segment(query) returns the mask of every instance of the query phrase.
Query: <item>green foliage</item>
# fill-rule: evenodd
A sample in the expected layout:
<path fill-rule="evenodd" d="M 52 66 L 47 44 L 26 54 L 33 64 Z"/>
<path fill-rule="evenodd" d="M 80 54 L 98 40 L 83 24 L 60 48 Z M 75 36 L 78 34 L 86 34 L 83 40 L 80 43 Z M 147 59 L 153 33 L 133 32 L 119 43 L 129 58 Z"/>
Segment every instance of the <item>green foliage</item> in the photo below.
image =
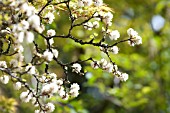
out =
<path fill-rule="evenodd" d="M 81 92 L 80 96 L 75 99 L 64 102 L 58 99 L 54 99 L 53 101 L 56 101 L 56 113 L 149 113 L 147 112 L 156 113 L 170 113 L 170 90 L 169 86 L 170 80 L 170 43 L 170 35 L 169 28 L 170 24 L 169 22 L 170 16 L 168 11 L 170 10 L 170 2 L 167 0 L 130 0 L 128 1 L 124 0 L 114 1 L 110 0 L 106 0 L 108 6 L 113 7 L 115 11 L 113 29 L 117 29 L 124 34 L 121 35 L 121 38 L 126 38 L 126 28 L 132 27 L 136 29 L 143 38 L 143 44 L 134 48 L 130 47 L 126 44 L 120 45 L 120 51 L 118 55 L 111 55 L 111 57 L 121 69 L 129 74 L 131 76 L 127 82 L 118 84 L 114 83 L 114 76 L 111 75 L 99 69 L 95 70 L 91 68 L 85 64 L 83 68 L 90 73 L 87 75 L 80 77 L 76 75 L 71 72 L 70 80 L 76 81 L 81 84 Z M 63 39 L 54 39 L 56 48 L 64 54 L 59 54 L 59 59 L 65 62 L 68 62 L 72 60 L 76 60 L 80 57 L 81 59 L 85 59 L 91 56 L 95 56 L 95 59 L 99 60 L 103 57 L 107 57 L 103 53 L 99 54 L 100 50 L 90 46 L 90 47 L 85 45 L 80 47 L 80 45 L 76 44 L 72 41 Z M 164 16 L 166 20 L 166 23 L 160 34 L 154 33 L 151 27 L 150 22 L 153 15 L 158 13 Z M 57 21 L 50 26 L 45 27 L 55 28 L 56 32 L 65 33 L 68 31 L 68 27 L 70 23 L 67 20 L 66 15 L 62 14 L 60 16 L 56 14 Z M 1 95 L 0 96 L 0 112 L 3 106 L 2 113 L 14 113 L 16 109 L 17 102 L 13 99 L 8 99 Z M 84 32 L 82 27 L 78 27 L 73 34 L 81 38 L 86 39 L 88 37 L 93 37 L 91 34 L 91 36 Z M 26 113 L 28 104 L 25 104 L 19 109 L 21 113 Z M 56 69 L 55 65 L 52 65 L 51 67 L 53 71 L 61 75 L 62 71 Z M 42 39 L 38 37 L 36 40 L 38 42 L 42 42 L 42 47 L 43 43 Z M 94 31 L 100 36 L 99 30 Z M 65 6 L 60 6 L 62 7 L 58 9 L 63 9 Z M 63 27 L 62 25 L 61 23 L 65 23 Z M 0 14 L 0 19 L 2 18 Z M 12 94 L 13 96 L 17 94 Z"/>

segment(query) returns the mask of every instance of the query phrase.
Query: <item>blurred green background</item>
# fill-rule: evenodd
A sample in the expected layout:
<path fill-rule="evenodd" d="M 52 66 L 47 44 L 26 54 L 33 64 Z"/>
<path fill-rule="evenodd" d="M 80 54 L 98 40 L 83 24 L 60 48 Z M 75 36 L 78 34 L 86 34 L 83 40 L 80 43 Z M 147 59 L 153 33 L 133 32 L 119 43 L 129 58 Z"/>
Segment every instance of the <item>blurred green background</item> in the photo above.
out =
<path fill-rule="evenodd" d="M 120 1 L 112 0 L 104 0 L 105 3 L 115 11 L 112 27 L 109 28 L 120 30 L 119 31 L 121 35 L 120 40 L 128 38 L 126 32 L 127 29 L 131 27 L 135 29 L 143 39 L 143 44 L 135 47 L 130 47 L 126 42 L 118 45 L 120 49 L 119 54 L 115 55 L 111 55 L 112 60 L 116 62 L 120 70 L 129 74 L 129 79 L 125 82 L 120 82 L 112 75 L 99 69 L 97 70 L 91 69 L 89 64 L 90 62 L 82 64 L 84 70 L 89 72 L 83 76 L 76 75 L 75 73 L 70 72 L 69 79 L 72 82 L 78 82 L 81 86 L 80 96 L 67 102 L 63 101 L 57 97 L 52 99 L 56 106 L 55 113 L 170 113 L 170 43 L 170 0 L 118 0 Z M 99 61 L 102 57 L 107 58 L 98 48 L 87 45 L 83 45 L 77 44 L 73 41 L 64 39 L 55 39 L 55 45 L 59 52 L 59 59 L 66 63 L 80 59 L 86 59 L 92 56 Z M 29 113 L 34 112 L 34 109 L 30 103 L 21 103 L 19 96 L 21 92 L 19 91 L 14 91 L 11 83 L 4 85 L 0 83 L 0 113 L 8 113 L 11 108 L 15 111 L 9 112 L 12 113 Z M 69 24 L 68 18 L 66 14 L 61 12 L 59 17 L 56 13 L 56 19 L 51 26 L 47 25 L 46 28 L 54 28 L 57 34 L 67 33 L 67 29 Z M 82 39 L 87 39 L 91 33 L 95 32 L 102 33 L 100 28 L 94 31 L 84 31 L 83 27 L 79 27 L 75 30 L 74 35 Z M 58 77 L 63 77 L 63 72 L 53 61 L 50 65 L 50 71 L 57 73 Z M 154 17 L 161 17 L 165 19 L 165 23 L 161 23 L 159 19 L 153 20 Z M 158 30 L 155 30 L 154 25 L 162 28 Z M 37 43 L 42 43 L 43 41 L 37 38 Z"/>

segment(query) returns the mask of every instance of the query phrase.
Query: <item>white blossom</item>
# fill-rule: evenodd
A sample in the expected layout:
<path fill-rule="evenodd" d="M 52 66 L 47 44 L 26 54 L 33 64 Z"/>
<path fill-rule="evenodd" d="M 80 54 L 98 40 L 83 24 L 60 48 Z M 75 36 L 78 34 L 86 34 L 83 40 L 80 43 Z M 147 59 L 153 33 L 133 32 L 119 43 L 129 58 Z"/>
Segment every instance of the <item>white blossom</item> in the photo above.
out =
<path fill-rule="evenodd" d="M 106 61 L 103 57 L 100 61 L 100 65 L 102 68 L 106 68 L 107 64 L 107 59 Z"/>
<path fill-rule="evenodd" d="M 91 0 L 78 0 L 78 5 L 79 7 L 83 7 L 92 5 L 93 1 Z"/>
<path fill-rule="evenodd" d="M 126 81 L 128 78 L 128 74 L 126 73 L 122 73 L 119 78 L 121 81 Z"/>
<path fill-rule="evenodd" d="M 29 65 L 27 67 L 26 65 L 25 71 L 28 71 L 28 74 L 36 74 L 36 70 L 35 66 Z"/>
<path fill-rule="evenodd" d="M 34 14 L 35 12 L 35 7 L 31 6 L 29 6 L 26 2 L 22 4 L 20 10 L 21 8 L 21 10 L 24 14 L 25 12 L 27 16 L 30 16 Z"/>
<path fill-rule="evenodd" d="M 110 74 L 113 70 L 113 66 L 112 63 L 108 63 L 105 68 L 105 70 L 109 72 Z"/>
<path fill-rule="evenodd" d="M 20 98 L 22 101 L 27 103 L 28 102 L 32 99 L 32 95 L 33 94 L 29 93 L 29 91 L 25 91 L 27 92 L 23 92 L 20 94 Z"/>
<path fill-rule="evenodd" d="M 26 14 L 28 17 L 35 14 L 36 12 L 37 14 L 37 12 L 34 6 L 29 6 L 29 8 L 26 12 Z"/>
<path fill-rule="evenodd" d="M 57 75 L 55 73 L 51 73 L 49 74 L 50 78 L 57 80 L 55 79 L 57 79 Z"/>
<path fill-rule="evenodd" d="M 34 34 L 33 33 L 28 31 L 27 33 L 26 31 L 26 42 L 31 43 L 34 41 Z"/>
<path fill-rule="evenodd" d="M 20 8 L 22 12 L 26 12 L 29 8 L 28 4 L 26 2 L 22 4 Z"/>
<path fill-rule="evenodd" d="M 80 88 L 78 84 L 77 83 L 73 83 L 70 88 L 70 89 L 79 90 L 80 90 Z"/>
<path fill-rule="evenodd" d="M 72 69 L 73 67 L 72 71 L 78 73 L 80 72 L 82 68 L 80 64 L 76 63 L 74 65 L 73 63 Z"/>
<path fill-rule="evenodd" d="M 127 34 L 132 37 L 134 37 L 138 35 L 138 34 L 134 29 L 130 28 L 127 30 Z"/>
<path fill-rule="evenodd" d="M 24 32 L 19 32 L 18 35 L 18 40 L 21 44 L 23 42 L 24 38 Z"/>
<path fill-rule="evenodd" d="M 94 5 L 98 7 L 102 6 L 103 4 L 103 0 L 94 0 Z"/>
<path fill-rule="evenodd" d="M 45 60 L 50 61 L 52 61 L 53 57 L 53 53 L 52 53 L 48 50 L 46 50 L 43 54 L 43 58 L 44 56 Z"/>
<path fill-rule="evenodd" d="M 36 28 L 40 27 L 40 17 L 37 15 L 33 15 L 29 17 L 28 20 L 29 24 L 34 28 L 36 29 Z"/>
<path fill-rule="evenodd" d="M 18 61 L 16 59 L 12 59 L 10 62 L 10 66 L 13 67 L 18 67 Z"/>
<path fill-rule="evenodd" d="M 7 65 L 5 61 L 0 61 L 0 68 L 7 68 Z"/>
<path fill-rule="evenodd" d="M 56 34 L 55 30 L 51 29 L 47 31 L 47 36 L 50 37 L 55 35 Z"/>
<path fill-rule="evenodd" d="M 5 75 L 3 75 L 0 77 L 0 81 L 4 84 L 7 84 L 9 81 L 9 76 Z"/>
<path fill-rule="evenodd" d="M 45 15 L 45 19 L 46 18 L 48 23 L 51 24 L 55 18 L 54 14 L 50 12 L 49 12 Z"/>
<path fill-rule="evenodd" d="M 16 53 L 16 59 L 20 62 L 22 62 L 24 59 L 24 57 L 22 53 L 18 53 L 17 55 Z"/>
<path fill-rule="evenodd" d="M 47 84 L 43 85 L 43 86 L 41 91 L 43 95 L 52 95 L 52 94 L 57 92 L 59 88 L 57 84 L 53 83 L 51 83 Z"/>
<path fill-rule="evenodd" d="M 46 111 L 49 112 L 53 112 L 55 109 L 55 107 L 53 103 L 47 103 L 45 107 Z"/>
<path fill-rule="evenodd" d="M 91 63 L 91 67 L 95 69 L 98 69 L 99 67 L 99 63 L 96 61 L 92 61 Z"/>
<path fill-rule="evenodd" d="M 142 39 L 138 34 L 136 31 L 131 28 L 130 27 L 127 31 L 128 36 L 129 34 L 130 40 L 128 43 L 132 46 L 142 44 Z"/>
<path fill-rule="evenodd" d="M 114 54 L 118 54 L 119 48 L 116 46 L 114 46 L 110 48 L 110 51 Z"/>
<path fill-rule="evenodd" d="M 25 20 L 22 20 L 21 22 L 23 30 L 25 30 L 29 29 L 29 22 Z"/>
<path fill-rule="evenodd" d="M 69 94 L 74 97 L 77 97 L 79 94 L 79 92 L 78 92 L 80 89 L 79 85 L 77 83 L 73 83 L 70 88 Z"/>
<path fill-rule="evenodd" d="M 56 83 L 59 87 L 60 86 L 63 84 L 63 80 L 61 79 L 60 79 L 56 81 Z"/>
<path fill-rule="evenodd" d="M 112 23 L 111 23 L 113 16 L 114 15 L 110 12 L 108 12 L 104 14 L 103 18 L 103 22 L 108 25 L 111 26 Z"/>
<path fill-rule="evenodd" d="M 40 113 L 40 110 L 35 110 L 34 113 Z"/>
<path fill-rule="evenodd" d="M 56 59 L 57 57 L 58 59 L 58 53 L 59 55 L 58 50 L 54 49 L 53 50 L 52 48 L 52 52 Z"/>
<path fill-rule="evenodd" d="M 84 7 L 84 4 L 82 0 L 78 0 L 78 6 L 80 7 Z"/>
<path fill-rule="evenodd" d="M 87 23 L 83 24 L 85 29 L 90 30 L 92 30 L 93 26 L 92 22 L 85 22 Z"/>
<path fill-rule="evenodd" d="M 19 45 L 14 46 L 14 51 L 17 51 L 18 53 L 22 53 L 24 50 L 23 46 L 18 44 Z"/>
<path fill-rule="evenodd" d="M 84 6 L 88 6 L 92 5 L 93 1 L 91 0 L 83 0 Z"/>
<path fill-rule="evenodd" d="M 66 92 L 65 92 L 63 87 L 61 87 L 58 91 L 59 96 L 62 98 L 64 98 L 66 94 Z"/>
<path fill-rule="evenodd" d="M 95 21 L 92 23 L 94 28 L 99 28 L 99 22 L 97 21 Z"/>
<path fill-rule="evenodd" d="M 17 82 L 13 85 L 14 87 L 14 89 L 19 90 L 20 89 L 22 84 L 20 83 L 22 82 Z"/>
<path fill-rule="evenodd" d="M 109 33 L 109 38 L 112 40 L 117 40 L 120 36 L 120 34 L 118 30 L 113 30 L 113 31 Z"/>
<path fill-rule="evenodd" d="M 49 38 L 49 43 L 50 45 L 54 44 L 54 41 L 52 37 L 50 40 Z M 46 45 L 47 45 L 47 40 L 46 39 L 44 40 Z"/>

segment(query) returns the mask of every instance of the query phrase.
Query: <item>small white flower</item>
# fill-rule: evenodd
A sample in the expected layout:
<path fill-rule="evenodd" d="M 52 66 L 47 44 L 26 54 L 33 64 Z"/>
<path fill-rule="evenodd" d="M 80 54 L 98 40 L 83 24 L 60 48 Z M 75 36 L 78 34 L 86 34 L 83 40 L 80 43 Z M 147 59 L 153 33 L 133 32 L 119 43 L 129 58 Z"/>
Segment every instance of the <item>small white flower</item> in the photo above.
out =
<path fill-rule="evenodd" d="M 78 92 L 80 89 L 79 85 L 77 83 L 73 83 L 70 88 L 70 92 L 69 92 L 71 96 L 76 97 L 79 95 L 79 92 Z"/>
<path fill-rule="evenodd" d="M 30 29 L 29 28 L 29 22 L 25 20 L 22 20 L 21 22 L 23 29 L 24 30 Z"/>
<path fill-rule="evenodd" d="M 16 45 L 15 47 L 14 45 L 14 50 L 19 53 L 21 53 L 25 50 L 24 49 L 22 45 Z"/>
<path fill-rule="evenodd" d="M 26 103 L 30 101 L 32 97 L 32 94 L 28 92 L 30 91 L 25 91 L 27 92 L 23 92 L 20 94 L 20 98 L 23 102 L 27 102 Z"/>
<path fill-rule="evenodd" d="M 55 18 L 54 14 L 50 12 L 48 12 L 45 16 L 45 18 L 47 18 L 48 23 L 51 24 Z"/>
<path fill-rule="evenodd" d="M 97 69 L 99 68 L 99 63 L 96 61 L 92 61 L 91 64 L 92 68 Z"/>
<path fill-rule="evenodd" d="M 37 13 L 37 12 L 34 6 L 29 6 L 28 11 L 27 9 L 26 14 L 28 17 L 36 13 Z"/>
<path fill-rule="evenodd" d="M 130 38 L 130 41 L 127 42 L 132 46 L 142 44 L 142 39 L 138 34 L 136 31 L 131 28 L 130 27 L 127 31 L 127 35 L 128 34 Z"/>
<path fill-rule="evenodd" d="M 69 92 L 71 96 L 76 97 L 80 94 L 79 93 L 77 90 L 70 90 L 70 92 Z"/>
<path fill-rule="evenodd" d="M 73 83 L 70 88 L 70 89 L 79 90 L 80 90 L 80 88 L 78 84 L 77 83 Z"/>
<path fill-rule="evenodd" d="M 84 24 L 84 28 L 88 30 L 92 30 L 93 26 L 94 25 L 90 22 L 88 22 Z"/>
<path fill-rule="evenodd" d="M 35 28 L 40 27 L 40 17 L 37 15 L 33 15 L 29 17 L 28 20 L 29 24 L 34 28 L 37 29 Z"/>
<path fill-rule="evenodd" d="M 99 22 L 98 21 L 94 21 L 93 24 L 94 29 L 95 28 L 99 28 Z"/>
<path fill-rule="evenodd" d="M 93 1 L 91 0 L 83 0 L 84 6 L 88 6 L 92 5 Z"/>
<path fill-rule="evenodd" d="M 110 63 L 108 63 L 105 68 L 105 70 L 109 72 L 110 74 L 113 70 L 113 65 Z"/>
<path fill-rule="evenodd" d="M 10 62 L 10 66 L 13 67 L 18 67 L 18 61 L 16 59 L 12 59 Z"/>
<path fill-rule="evenodd" d="M 125 81 L 128 80 L 128 74 L 124 73 L 122 73 L 119 78 L 121 81 Z"/>
<path fill-rule="evenodd" d="M 106 68 L 107 64 L 107 60 L 103 58 L 100 60 L 100 67 L 105 68 Z"/>
<path fill-rule="evenodd" d="M 84 4 L 82 0 L 78 0 L 78 6 L 80 7 L 84 7 Z"/>
<path fill-rule="evenodd" d="M 60 79 L 56 81 L 56 83 L 59 87 L 60 86 L 63 84 L 63 80 L 61 79 Z"/>
<path fill-rule="evenodd" d="M 79 7 L 83 7 L 92 5 L 93 1 L 91 0 L 78 0 L 78 5 Z"/>
<path fill-rule="evenodd" d="M 120 36 L 120 34 L 118 30 L 113 30 L 113 31 L 109 33 L 109 38 L 112 40 L 117 40 Z"/>
<path fill-rule="evenodd" d="M 23 42 L 24 38 L 24 32 L 19 32 L 18 35 L 18 40 L 21 44 Z"/>
<path fill-rule="evenodd" d="M 110 48 L 110 51 L 114 54 L 118 54 L 119 48 L 116 46 L 114 46 Z"/>
<path fill-rule="evenodd" d="M 40 113 L 40 110 L 35 110 L 34 113 Z"/>
<path fill-rule="evenodd" d="M 110 26 L 111 25 L 112 17 L 113 19 L 113 14 L 110 12 L 108 12 L 104 14 L 103 18 L 103 22 L 108 25 Z"/>
<path fill-rule="evenodd" d="M 103 5 L 103 0 L 95 0 L 94 3 L 95 6 L 99 7 Z"/>
<path fill-rule="evenodd" d="M 46 111 L 49 112 L 53 112 L 55 109 L 55 107 L 53 103 L 47 103 L 45 107 Z"/>
<path fill-rule="evenodd" d="M 65 92 L 63 87 L 62 86 L 58 92 L 59 96 L 62 98 L 64 98 L 66 94 L 66 92 Z"/>
<path fill-rule="evenodd" d="M 51 29 L 47 31 L 47 36 L 50 37 L 55 35 L 56 34 L 55 30 Z"/>
<path fill-rule="evenodd" d="M 50 40 L 49 38 L 49 43 L 50 45 L 54 44 L 54 41 L 52 37 Z M 47 45 L 47 40 L 46 39 L 44 40 L 46 45 Z"/>
<path fill-rule="evenodd" d="M 53 50 L 52 48 L 52 52 L 56 59 L 57 57 L 58 59 L 58 53 L 59 55 L 58 50 L 54 49 Z"/>
<path fill-rule="evenodd" d="M 7 68 L 7 65 L 5 61 L 0 61 L 0 68 Z"/>
<path fill-rule="evenodd" d="M 35 74 L 36 73 L 36 69 L 35 66 L 29 65 L 27 67 L 26 65 L 25 71 L 28 71 L 28 74 Z"/>
<path fill-rule="evenodd" d="M 58 84 L 53 83 L 49 83 L 51 84 L 47 84 L 43 85 L 42 90 L 41 91 L 43 95 L 52 95 L 52 94 L 57 92 L 59 88 L 57 85 Z"/>
<path fill-rule="evenodd" d="M 142 44 L 142 38 L 140 36 L 136 36 L 136 38 L 135 42 L 137 45 Z"/>
<path fill-rule="evenodd" d="M 34 41 L 34 34 L 33 33 L 28 31 L 27 33 L 26 31 L 26 42 L 31 43 Z"/>
<path fill-rule="evenodd" d="M 131 28 L 130 27 L 127 31 L 127 33 L 131 38 L 131 36 L 134 37 L 138 35 L 138 33 L 134 30 Z"/>
<path fill-rule="evenodd" d="M 48 50 L 46 50 L 43 54 L 43 58 L 44 56 L 45 60 L 50 61 L 52 61 L 53 57 L 53 53 L 52 53 Z"/>
<path fill-rule="evenodd" d="M 5 75 L 4 75 L 0 77 L 0 81 L 4 84 L 7 84 L 9 81 L 9 76 Z"/>
<path fill-rule="evenodd" d="M 20 9 L 21 9 L 22 12 L 26 12 L 29 8 L 28 4 L 26 2 L 22 4 Z"/>
<path fill-rule="evenodd" d="M 19 90 L 20 89 L 22 84 L 20 83 L 22 82 L 17 82 L 14 84 L 14 88 L 17 90 Z"/>
<path fill-rule="evenodd" d="M 57 79 L 57 75 L 55 73 L 51 73 L 49 74 L 50 78 Z"/>
<path fill-rule="evenodd" d="M 17 55 L 16 53 L 16 59 L 20 62 L 22 62 L 24 59 L 24 57 L 22 53 L 18 53 Z"/>
<path fill-rule="evenodd" d="M 53 38 L 49 39 L 49 41 L 50 44 L 51 46 L 54 42 Z"/>
<path fill-rule="evenodd" d="M 80 72 L 82 68 L 80 64 L 76 63 L 74 64 L 73 64 L 72 68 L 74 69 L 71 71 L 78 73 Z"/>

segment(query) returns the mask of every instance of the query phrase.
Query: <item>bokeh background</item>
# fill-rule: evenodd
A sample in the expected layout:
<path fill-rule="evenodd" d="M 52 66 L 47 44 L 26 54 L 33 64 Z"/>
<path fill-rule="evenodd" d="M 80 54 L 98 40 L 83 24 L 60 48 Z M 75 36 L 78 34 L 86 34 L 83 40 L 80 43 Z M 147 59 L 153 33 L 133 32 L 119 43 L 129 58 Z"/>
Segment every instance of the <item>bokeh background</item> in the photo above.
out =
<path fill-rule="evenodd" d="M 67 101 L 63 101 L 57 97 L 52 99 L 56 106 L 56 109 L 54 113 L 170 113 L 170 0 L 118 0 L 120 1 L 112 0 L 104 0 L 105 3 L 115 11 L 113 22 L 112 29 L 117 29 L 121 34 L 120 40 L 128 38 L 127 35 L 126 30 L 131 27 L 135 29 L 143 39 L 143 44 L 135 47 L 131 47 L 126 43 L 122 43 L 117 46 L 120 48 L 119 54 L 115 55 L 111 55 L 112 60 L 118 65 L 120 70 L 129 74 L 129 79 L 125 82 L 121 82 L 112 75 L 99 69 L 100 70 L 95 70 L 90 67 L 89 62 L 82 64 L 85 71 L 87 71 L 86 75 L 82 76 L 77 75 L 74 73 L 70 72 L 69 79 L 72 82 L 78 82 L 81 86 L 80 94 L 77 98 Z M 101 52 L 99 48 L 87 45 L 80 45 L 71 40 L 61 39 L 55 39 L 55 45 L 59 52 L 59 59 L 66 63 L 80 59 L 86 59 L 92 56 L 97 60 L 107 57 Z M 22 103 L 19 97 L 21 91 L 15 91 L 11 83 L 4 85 L 0 83 L 0 113 L 34 113 L 34 107 L 29 103 Z M 56 14 L 56 21 L 51 25 L 46 25 L 47 29 L 51 28 L 55 29 L 58 34 L 67 33 L 67 29 L 69 25 L 68 17 L 66 13 L 60 13 L 60 15 Z M 100 28 L 94 31 L 84 31 L 83 27 L 79 27 L 75 30 L 74 35 L 82 39 L 86 40 L 91 33 L 96 32 L 100 35 L 101 31 Z M 57 73 L 58 77 L 63 77 L 63 70 L 53 62 L 50 65 L 50 71 Z M 44 41 L 38 35 L 36 40 L 43 49 Z M 40 67 L 40 69 L 44 67 Z"/>

